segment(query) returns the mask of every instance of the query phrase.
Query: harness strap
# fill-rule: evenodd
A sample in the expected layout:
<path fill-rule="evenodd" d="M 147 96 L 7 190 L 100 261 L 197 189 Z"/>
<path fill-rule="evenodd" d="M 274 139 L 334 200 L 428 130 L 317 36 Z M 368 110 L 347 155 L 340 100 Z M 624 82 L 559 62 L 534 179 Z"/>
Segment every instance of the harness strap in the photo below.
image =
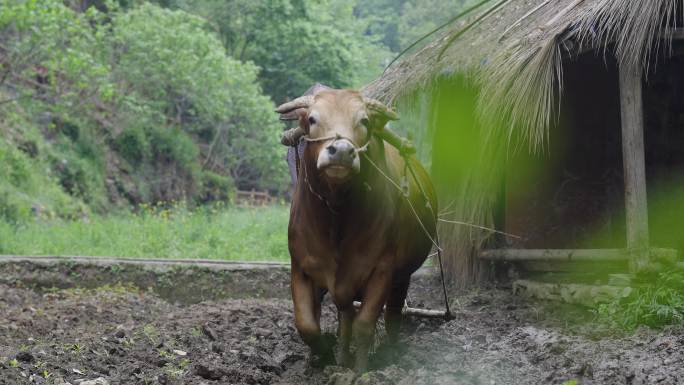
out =
<path fill-rule="evenodd" d="M 437 253 L 440 270 L 441 282 L 443 290 L 444 299 L 445 303 L 445 318 L 447 321 L 454 318 L 450 311 L 449 303 L 445 281 L 444 274 L 442 258 L 442 248 L 437 246 Z M 408 155 L 401 155 L 404 159 L 406 165 L 421 193 L 426 202 L 427 207 L 429 208 L 433 216 L 437 219 L 437 217 L 425 191 L 422 185 L 418 180 L 412 167 L 408 160 Z M 436 229 L 435 231 L 435 241 L 437 244 L 439 246 L 439 235 Z"/>
<path fill-rule="evenodd" d="M 311 138 L 307 135 L 301 137 L 307 142 L 318 142 L 344 139 L 350 142 L 354 146 L 356 153 L 362 153 L 367 151 L 370 141 L 362 146 L 358 146 L 352 139 L 341 135 L 337 133 L 336 134 L 323 137 L 319 138 Z"/>
<path fill-rule="evenodd" d="M 399 185 L 386 174 L 382 170 L 379 166 L 374 163 L 368 156 L 364 154 L 369 163 L 395 187 L 405 199 L 417 221 L 420 225 L 425 234 L 433 244 L 437 250 L 437 254 L 439 263 L 441 283 L 442 285 L 445 304 L 445 313 L 444 317 L 446 321 L 454 319 L 454 317 L 450 311 L 449 303 L 445 280 L 441 253 L 442 249 L 439 243 L 438 233 L 435 231 L 434 239 L 421 220 L 410 199 L 409 195 L 404 193 L 401 186 Z M 426 207 L 428 207 L 435 218 L 436 216 L 431 205 L 427 194 L 418 180 L 408 159 L 409 153 L 401 156 L 405 163 L 405 167 L 409 170 L 415 182 L 418 186 L 426 203 Z"/>
<path fill-rule="evenodd" d="M 408 192 L 408 183 L 406 183 L 405 189 L 399 185 L 390 177 L 374 162 L 370 158 L 366 153 L 370 142 L 367 142 L 363 147 L 358 147 L 354 141 L 338 134 L 328 136 L 319 138 L 310 138 L 308 135 L 301 138 L 307 142 L 317 142 L 333 140 L 345 139 L 349 141 L 354 145 L 356 152 L 365 156 L 366 160 L 397 189 L 407 202 L 412 212 L 425 234 L 436 248 L 440 271 L 440 275 L 445 305 L 445 313 L 444 317 L 447 322 L 455 317 L 451 314 L 445 280 L 442 258 L 442 249 L 440 245 L 437 230 L 433 238 L 421 220 L 410 199 Z M 404 181 L 406 178 L 406 170 L 408 169 L 422 195 L 426 205 L 430 210 L 433 216 L 436 217 L 428 196 L 416 175 L 409 161 L 410 154 L 400 151 L 401 156 L 405 163 L 404 172 Z M 337 213 L 329 204 L 327 200 L 319 194 L 314 191 L 308 180 L 308 176 L 306 172 L 306 168 L 304 165 L 304 180 L 311 192 L 319 199 L 324 202 L 330 211 L 336 215 Z M 297 176 L 299 171 L 302 166 L 297 143 L 293 143 L 296 157 Z"/>

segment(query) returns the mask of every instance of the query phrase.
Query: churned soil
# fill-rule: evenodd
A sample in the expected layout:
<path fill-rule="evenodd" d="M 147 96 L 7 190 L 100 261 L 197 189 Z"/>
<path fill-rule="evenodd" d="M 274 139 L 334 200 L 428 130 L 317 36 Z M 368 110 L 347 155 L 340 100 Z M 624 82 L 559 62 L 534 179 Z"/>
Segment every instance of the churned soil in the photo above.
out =
<path fill-rule="evenodd" d="M 405 325 L 399 345 L 384 345 L 381 322 L 369 372 L 359 376 L 341 367 L 312 368 L 308 351 L 294 328 L 287 269 L 266 269 L 250 271 L 219 271 L 195 268 L 160 271 L 126 265 L 108 267 L 71 264 L 0 263 L 0 384 L 126 384 L 542 384 L 684 384 L 684 331 L 639 329 L 635 333 L 617 334 L 593 322 L 591 313 L 581 308 L 532 301 L 514 296 L 505 287 L 463 292 L 452 290 L 455 319 L 449 321 L 409 318 Z M 432 274 L 422 274 L 415 278 L 409 297 L 411 306 L 441 308 L 438 280 Z M 329 302 L 323 310 L 323 329 L 332 334 L 336 324 L 334 308 Z"/>

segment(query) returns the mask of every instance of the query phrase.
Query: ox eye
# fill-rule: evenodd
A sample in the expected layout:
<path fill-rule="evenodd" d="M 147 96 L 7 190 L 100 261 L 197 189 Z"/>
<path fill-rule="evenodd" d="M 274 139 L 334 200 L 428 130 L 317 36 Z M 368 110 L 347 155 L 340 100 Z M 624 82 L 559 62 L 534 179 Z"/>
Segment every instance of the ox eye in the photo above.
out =
<path fill-rule="evenodd" d="M 362 118 L 360 122 L 361 124 L 362 125 L 366 127 L 367 128 L 369 128 L 369 125 L 370 123 L 368 118 Z"/>
<path fill-rule="evenodd" d="M 310 116 L 308 119 L 308 121 L 310 125 L 314 125 L 316 123 L 316 119 L 314 117 Z"/>

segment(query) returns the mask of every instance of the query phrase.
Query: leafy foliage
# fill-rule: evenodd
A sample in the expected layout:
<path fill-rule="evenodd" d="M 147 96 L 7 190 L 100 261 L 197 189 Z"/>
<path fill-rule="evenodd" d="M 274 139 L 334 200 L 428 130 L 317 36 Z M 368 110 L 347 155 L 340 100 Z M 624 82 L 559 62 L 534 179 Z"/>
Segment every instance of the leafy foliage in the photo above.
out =
<path fill-rule="evenodd" d="M 317 81 L 336 87 L 357 87 L 377 76 L 407 38 L 400 36 L 408 19 L 418 25 L 446 11 L 425 12 L 410 0 L 335 1 L 291 0 L 248 1 L 244 0 L 0 0 L 0 142 L 1 160 L 0 211 L 12 222 L 50 215 L 73 218 L 111 211 L 115 208 L 175 199 L 198 203 L 232 199 L 234 189 L 258 189 L 281 195 L 288 189 L 287 170 L 282 161 L 284 149 L 277 142 L 282 127 L 273 111 L 274 102 L 297 96 Z M 406 19 L 406 10 L 422 15 Z"/>
<path fill-rule="evenodd" d="M 0 1 L 0 113 L 11 118 L 0 121 L 0 143 L 9 148 L 27 145 L 33 154 L 26 159 L 33 173 L 75 199 L 103 212 L 111 205 L 187 198 L 195 201 L 229 198 L 234 187 L 265 189 L 277 192 L 285 190 L 286 167 L 275 167 L 283 157 L 277 137 L 282 127 L 273 111 L 274 105 L 261 91 L 257 81 L 258 70 L 253 64 L 240 62 L 227 56 L 221 42 L 202 19 L 182 11 L 172 11 L 148 4 L 123 10 L 108 2 L 105 14 L 92 7 L 79 14 L 57 0 Z M 22 212 L 13 216 L 27 217 L 29 205 L 19 205 L 14 197 L 4 209 Z"/>
<path fill-rule="evenodd" d="M 350 0 L 341 1 L 275 0 L 262 1 L 238 0 L 228 1 L 202 0 L 178 2 L 179 7 L 206 17 L 216 27 L 229 54 L 237 59 L 255 62 L 261 69 L 260 80 L 264 89 L 277 103 L 300 95 L 314 83 L 319 82 L 338 88 L 359 86 L 375 77 L 383 67 L 383 61 L 391 57 L 391 53 L 381 44 L 375 44 L 372 38 L 363 35 L 367 21 L 356 17 L 354 13 L 358 2 Z"/>
<path fill-rule="evenodd" d="M 125 79 L 129 89 L 122 102 L 122 110 L 129 106 L 145 116 L 146 125 L 138 128 L 139 132 L 129 131 L 126 136 L 129 140 L 136 138 L 135 148 L 142 150 L 151 148 L 151 156 L 166 154 L 184 166 L 188 177 L 198 173 L 200 168 L 233 179 L 238 187 L 280 191 L 284 185 L 283 167 L 275 168 L 271 166 L 282 158 L 278 138 L 281 127 L 273 113 L 273 103 L 262 94 L 257 84 L 257 68 L 249 63 L 241 63 L 227 56 L 217 37 L 207 32 L 205 21 L 182 11 L 171 11 L 147 4 L 122 14 L 113 20 L 109 57 L 113 59 L 114 78 Z M 173 140 L 187 135 L 200 145 L 197 152 L 187 148 L 174 152 Z M 154 128 L 165 124 L 180 129 L 173 134 L 167 135 Z M 197 157 L 201 157 L 201 165 L 196 164 Z"/>
<path fill-rule="evenodd" d="M 398 22 L 399 37 L 401 46 L 406 47 L 412 43 L 458 14 L 467 6 L 471 5 L 477 2 L 472 0 L 407 0 L 403 7 L 403 11 Z"/>
<path fill-rule="evenodd" d="M 648 279 L 644 286 L 635 289 L 628 297 L 605 304 L 599 305 L 597 312 L 599 318 L 618 327 L 630 330 L 640 325 L 646 325 L 652 327 L 662 327 L 666 325 L 684 325 L 684 272 L 678 271 L 662 272 Z"/>
<path fill-rule="evenodd" d="M 51 177 L 42 172 L 38 165 L 27 154 L 4 142 L 0 141 L 0 187 L 0 221 L 11 223 L 19 223 L 28 220 L 33 212 L 49 218 L 57 216 L 69 218 L 76 218 L 87 211 L 85 205 L 74 199 L 60 188 Z"/>

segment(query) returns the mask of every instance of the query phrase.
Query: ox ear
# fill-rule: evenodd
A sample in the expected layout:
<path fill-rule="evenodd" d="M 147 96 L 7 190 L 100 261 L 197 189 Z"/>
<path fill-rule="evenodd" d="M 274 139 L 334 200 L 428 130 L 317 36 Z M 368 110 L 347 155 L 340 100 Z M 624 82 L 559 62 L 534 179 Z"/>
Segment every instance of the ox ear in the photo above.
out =
<path fill-rule="evenodd" d="M 375 99 L 364 97 L 364 101 L 369 115 L 375 126 L 384 127 L 387 122 L 393 120 L 398 120 L 399 118 L 397 114 L 391 109 L 381 102 Z"/>

